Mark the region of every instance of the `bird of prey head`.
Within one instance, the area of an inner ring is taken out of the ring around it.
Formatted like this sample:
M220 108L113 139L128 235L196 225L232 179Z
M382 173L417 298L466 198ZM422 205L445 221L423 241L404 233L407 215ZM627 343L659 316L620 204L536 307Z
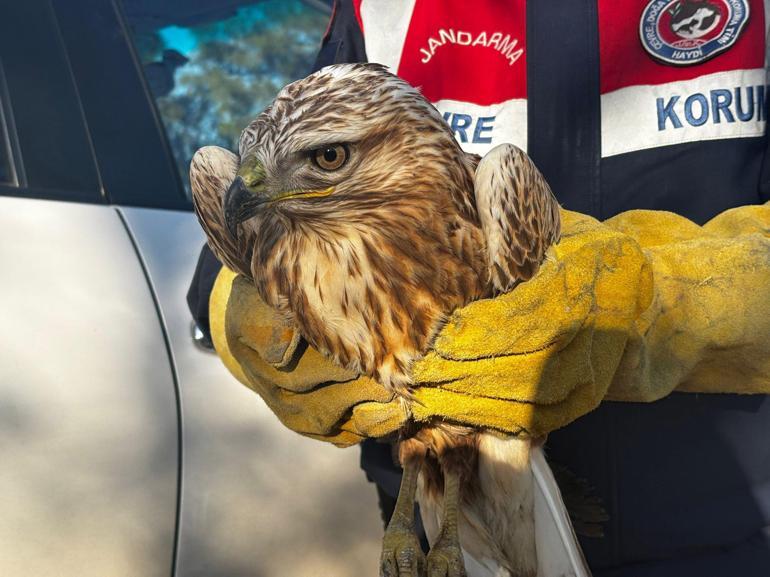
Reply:
M190 176L195 190L214 187L225 193L222 197L195 194L195 202L205 230L221 241L212 243L218 256L238 272L252 278L249 250L257 239L264 258L281 236L299 227L320 235L343 234L347 227L365 222L379 227L402 217L419 220L437 217L431 211L432 200L444 203L449 197L460 204L461 213L473 213L464 191L471 187L476 159L463 153L438 111L423 98L417 90L376 63L328 67L282 89L272 104L243 131L239 145L239 158L221 149L206 148L194 158ZM212 172L222 171L220 182L211 182ZM222 186L229 176L233 183ZM443 189L439 195L434 192L437 186Z

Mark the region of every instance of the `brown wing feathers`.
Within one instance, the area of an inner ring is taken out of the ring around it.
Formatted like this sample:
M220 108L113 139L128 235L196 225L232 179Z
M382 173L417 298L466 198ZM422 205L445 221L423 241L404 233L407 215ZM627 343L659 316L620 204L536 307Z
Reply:
M524 152L510 143L493 148L480 162L475 173L475 192L480 221L487 245L487 258L492 282L497 292L504 292L511 289L517 281L530 279L537 271L549 246L558 241L560 234L559 206L543 176Z
M228 150L214 146L207 146L198 150L191 161L190 178L193 195L193 204L200 223L206 233L209 245L219 260L232 270L250 278L250 263L253 250L252 239L243 236L236 240L227 232L222 205L222 198L235 177L239 164L238 157Z

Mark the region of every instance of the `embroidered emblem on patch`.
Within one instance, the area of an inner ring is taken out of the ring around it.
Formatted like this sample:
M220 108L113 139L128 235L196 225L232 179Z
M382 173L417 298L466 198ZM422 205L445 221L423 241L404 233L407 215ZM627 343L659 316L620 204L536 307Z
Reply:
M749 0L651 0L643 11L640 23L640 38L645 50L655 58L665 63L682 66L697 64L713 57L734 45L749 17Z

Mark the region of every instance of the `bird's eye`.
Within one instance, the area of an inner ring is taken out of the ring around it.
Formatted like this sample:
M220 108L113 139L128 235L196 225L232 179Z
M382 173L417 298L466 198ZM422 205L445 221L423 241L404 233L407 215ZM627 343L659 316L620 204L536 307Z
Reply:
M349 155L347 147L341 144L335 144L322 147L312 152L312 157L317 166L326 171L332 171L338 169L345 164Z

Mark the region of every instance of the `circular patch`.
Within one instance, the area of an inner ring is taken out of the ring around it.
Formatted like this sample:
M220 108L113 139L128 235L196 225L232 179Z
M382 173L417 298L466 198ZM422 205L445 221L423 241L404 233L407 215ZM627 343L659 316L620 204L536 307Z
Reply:
M683 66L700 63L730 48L736 41L749 17L749 5L747 0L651 0L643 11L640 23L640 38L645 50L655 58L665 63Z

